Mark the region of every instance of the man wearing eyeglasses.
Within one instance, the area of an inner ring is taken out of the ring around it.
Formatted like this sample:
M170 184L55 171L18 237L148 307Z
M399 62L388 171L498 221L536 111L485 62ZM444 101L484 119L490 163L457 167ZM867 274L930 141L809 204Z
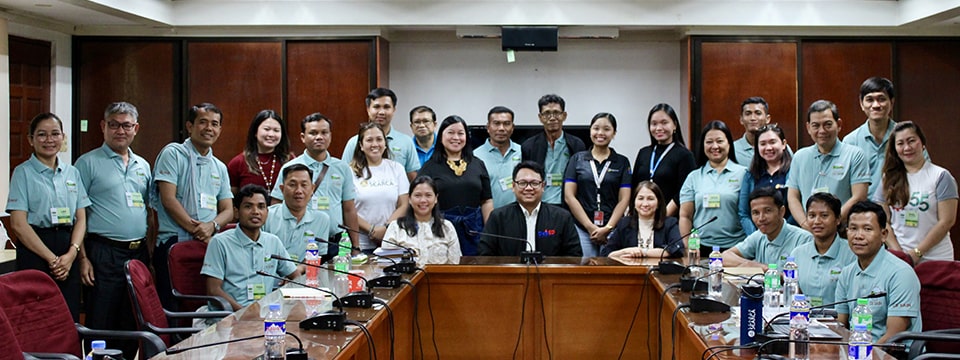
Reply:
M489 137L485 143L474 150L474 155L483 161L489 175L494 207L501 207L517 200L511 189L513 184L511 172L521 160L521 146L511 140L514 129L514 112L509 108L502 106L496 106L488 111L488 121L486 126Z
M564 99L554 94L548 94L541 97L538 102L539 118L544 127L544 132L533 136L524 141L521 146L523 161L531 160L544 165L545 175L545 187L543 191L543 202L563 206L563 175L570 157L580 151L587 150L582 140L563 131L563 124L567 116Z
M413 141L419 160L420 167L429 160L434 151L436 143L436 136L435 132L436 122L436 115L433 109L425 105L421 105L413 108L410 112L410 126L414 136Z
M84 154L77 160L76 167L80 173L82 182L92 204L86 208L88 233L79 257L81 282L90 288L85 291L86 325L94 329L121 330L136 330L136 324L130 316L116 316L116 314L130 314L131 310L125 282L124 267L126 261L136 259L149 264L149 249L153 239L147 240L148 228L154 227L151 212L146 205L148 189L152 176L149 163L129 148L139 129L137 107L125 102L115 102L106 107L100 126L103 133L104 142L102 146ZM115 345L129 358L136 356L137 341L118 341Z
M541 252L544 256L582 256L582 250L573 217L565 209L541 201L545 185L544 178L544 169L540 164L533 161L523 161L513 169L512 188L517 201L494 210L489 217L479 244L479 256L519 256L521 252L530 249Z

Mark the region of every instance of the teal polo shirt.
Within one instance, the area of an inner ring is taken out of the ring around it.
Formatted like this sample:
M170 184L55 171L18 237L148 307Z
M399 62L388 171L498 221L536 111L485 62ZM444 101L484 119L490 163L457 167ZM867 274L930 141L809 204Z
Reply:
M551 149L547 143L547 148L544 165L546 177L545 182L545 186L542 197L542 201L550 204L559 205L563 205L563 185L564 175L569 160L572 155L567 146L565 138L565 133L561 132L561 136L556 141Z
M214 156L212 148L205 156L199 156L193 181L196 198L189 201L196 201L197 216L196 220L203 222L213 221L218 213L217 204L220 200L233 198L226 166ZM187 191L186 186L180 186L188 184L187 177L191 173L190 158L183 153L168 145L159 154L155 165L154 182L166 182L176 186L176 200L183 205ZM158 241L163 242L176 235L183 230L164 209L162 202L158 199L151 202L156 204L159 228ZM209 204L210 200L215 200L214 204Z
M410 136L398 131L391 126L390 131L386 138L390 153L389 158L403 166L406 172L417 172L421 167L420 159L413 143L414 139ZM353 159L354 153L358 139L358 135L354 135L347 141L342 154L342 158L348 163Z
M257 275L257 270L280 277L285 277L296 271L296 263L272 259L270 255L277 255L285 258L289 257L279 238L272 234L261 231L259 238L256 242L250 238L238 227L215 235L208 245L201 271L201 275L223 280L222 289L236 301L245 307L256 300L248 296L248 288L257 285L263 285L267 294L277 286L278 280L273 278Z
M781 270L787 258L796 248L807 243L813 243L813 238L812 234L801 228L792 225L781 219L783 225L780 232L775 239L771 240L764 234L760 230L756 230L742 241L736 247L746 259L753 260L765 264L771 264L776 263Z
M826 253L821 254L817 251L815 241L811 241L795 248L792 253L798 266L799 282L800 288L811 302L811 307L836 302L835 292L838 281L846 266L857 261L856 257L850 249L847 241L837 235Z
M739 221L738 208L739 194L746 168L729 160L725 168L719 172L707 164L691 172L686 179L680 191L680 203L693 202L695 206L693 221L694 227L705 223L714 216L718 217L717 221L705 226L700 232L702 245L728 248L732 247L744 239L745 235Z
M871 183L869 187L868 194L874 194L881 183L882 179L883 165L885 158L888 141L891 137L896 123L894 120L890 119L885 133L880 144L876 143L869 129L869 119L863 124L843 138L843 143L858 147L863 153L869 165L869 169L871 174ZM929 154L924 149L924 157L929 161Z
M29 159L15 168L10 183L6 212L23 211L27 212L27 222L31 225L47 228L57 225L69 225L74 223L76 210L90 206L91 202L82 184L80 173L76 168L58 159L56 169L51 169L39 161L34 154ZM58 220L54 219L56 209L66 209L70 215L57 216Z
M304 259L307 241L316 237L326 240L330 231L330 219L327 214L318 210L307 208L299 223L284 203L270 205L268 217L261 230L275 235L280 239L290 258L298 261Z
M881 248L877 255L866 269L861 269L859 263L855 261L844 268L837 285L835 295L836 299L850 299L864 296L872 292L886 292L887 296L870 299L868 306L872 314L872 329L871 333L874 341L878 341L886 332L886 320L888 316L911 317L911 324L905 331L922 332L922 321L920 311L920 282L913 268L905 262L889 252ZM836 309L839 314L850 314L852 308L850 303L836 305Z
M836 195L843 204L852 197L852 185L871 182L871 176L868 162L860 148L837 141L830 153L822 155L815 144L798 150L793 159L786 185L790 188L796 188L801 194L801 204L805 204L810 195L816 192L828 192Z
M516 165L521 162L521 146L511 140L509 148L503 156L499 149L490 144L489 138L484 144L474 150L474 156L482 160L485 165L490 178L490 188L492 191L494 209L516 201L516 197L512 189L513 179L513 171Z
M737 161L735 162L748 168L749 168L754 154L754 146L750 145L746 138L746 134L739 139L733 143Z
M91 206L87 208L86 218L87 222L87 231L116 241L130 241L142 239L146 236L147 226L147 209L149 188L152 178L150 165L145 159L133 153L132 149L128 149L128 160L126 166L121 156L104 143L101 147L83 154L77 161L75 166L80 173L84 187L89 195Z
M280 171L281 175L284 169L294 164L305 164L313 173L314 184L322 171L323 165L327 165L329 169L320 185L313 194L307 207L327 213L331 222L328 236L341 232L336 224L344 224L342 202L356 199L356 190L353 181L353 173L346 162L331 156L327 151L325 160L319 163L305 152L303 154L284 164ZM283 201L283 195L278 183L271 192L271 197Z

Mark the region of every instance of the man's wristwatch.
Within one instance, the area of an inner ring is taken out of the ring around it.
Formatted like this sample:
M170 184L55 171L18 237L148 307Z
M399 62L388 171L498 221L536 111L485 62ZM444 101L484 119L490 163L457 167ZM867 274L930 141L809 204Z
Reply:
M918 248L914 248L913 251L914 255L916 255L918 259L921 259L923 256L924 255L922 251Z
M214 228L215 230L214 234L219 233L221 228L218 222L214 220L214 221L211 222L214 224Z

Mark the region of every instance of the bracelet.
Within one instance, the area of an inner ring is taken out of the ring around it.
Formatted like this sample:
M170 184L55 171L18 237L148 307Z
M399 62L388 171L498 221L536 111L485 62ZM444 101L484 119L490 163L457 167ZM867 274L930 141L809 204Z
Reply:
M71 246L76 250L78 254L81 252L80 246L76 244L71 243Z
M922 258L924 254L923 253L919 248L915 248L914 247L913 252L918 258L918 259Z

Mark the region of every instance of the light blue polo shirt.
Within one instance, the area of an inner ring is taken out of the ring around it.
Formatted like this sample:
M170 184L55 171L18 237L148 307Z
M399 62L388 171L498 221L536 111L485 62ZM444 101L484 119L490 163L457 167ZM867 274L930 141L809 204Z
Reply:
M326 158L320 163L308 155L305 150L303 154L284 164L280 171L281 175L284 169L294 164L304 164L313 172L313 178L314 184L321 173L324 164L329 167L324 179L318 188L313 194L307 207L325 212L329 217L331 222L328 236L339 233L338 224L344 224L342 202L356 199L356 190L353 181L353 173L346 162L331 156L330 152L326 152ZM271 197L283 201L283 195L278 183L271 192ZM322 238L326 237L317 235Z
M501 155L500 150L489 143L489 139L483 144L474 150L474 156L482 160L485 165L490 178L490 187L493 197L493 203L494 209L516 201L516 197L513 191L512 185L513 173L514 167L521 162L521 146L511 140L509 148L505 154Z
M104 143L101 147L83 154L77 161L75 166L80 173L84 187L89 195L91 206L87 208L86 218L87 222L87 231L116 241L130 241L142 239L146 236L147 226L147 206L149 198L149 185L153 179L149 163L143 158L135 154L128 147L128 160L125 166L121 156Z
M564 175L569 160L572 155L567 146L565 138L565 133L561 132L561 136L556 139L552 148L549 147L549 142L547 145L544 168L546 177L545 182L545 186L542 197L542 201L548 203L556 205L562 205L563 201L563 185Z
M51 169L39 161L33 153L29 159L15 168L10 183L6 212L23 211L27 212L27 222L31 225L47 228L57 225L70 225L74 223L76 210L80 208L85 208L92 205L82 184L80 173L76 168L57 159L57 169ZM55 213L57 209L66 209L69 214L61 212L60 217Z
M822 255L817 251L815 241L803 244L794 249L792 253L798 266L799 283L802 293L806 294L812 306L817 306L836 302L835 292L838 281L846 266L857 261L856 255L852 253L846 240L836 235L834 240L827 252Z
M719 219L700 230L702 245L726 248L732 247L744 239L745 235L740 224L738 213L739 194L743 177L747 169L729 160L724 169L719 172L707 164L691 172L686 179L680 191L680 203L694 202L695 207L693 221L693 227L703 224L715 215Z
M746 167L749 169L754 153L754 146L749 144L746 138L747 134L744 134L740 139L736 140L733 144L737 160L736 163Z
M390 152L390 159L402 165L406 172L416 172L421 168L421 163L415 147L413 143L414 139L408 135L398 131L391 126L389 133L386 137L387 142ZM358 138L355 134L347 141L342 154L342 158L348 163L353 157Z
M869 120L848 134L843 139L843 143L858 147L863 153L869 165L869 169L871 174L871 183L869 187L868 194L874 194L881 183L882 179L883 165L885 158L888 141L891 137L896 123L894 120L890 119L885 133L880 144L875 143L872 135L869 129ZM929 154L924 149L924 157L929 161Z
M431 145L428 149L424 149L418 146L415 136L410 138L413 143L419 159L420 167L422 167L432 156L436 147L437 134L434 134L434 139Z
M234 198L230 188L229 176L225 165L213 155L211 148L206 155L197 157L197 172L193 179L195 198L188 201L196 201L197 216L196 220L203 222L213 221L218 213L217 203L221 200ZM180 184L188 184L186 177L191 173L190 159L187 155L168 144L160 153L155 165L154 182L166 182L177 186L176 191L176 200L182 204L186 201L187 189ZM183 230L164 209L162 202L157 199L151 202L156 204L159 228L158 241L163 242L176 235ZM190 147L192 152L192 145L183 145ZM188 138L185 144L190 143Z
M284 278L296 270L296 263L272 259L270 255L277 255L285 258L289 257L280 240L277 236L261 231L258 241L251 239L238 227L215 235L208 245L200 274L223 280L222 289L237 302L246 307L256 300L248 296L248 286L263 285L267 294L277 286L278 280L273 278L257 275L257 270Z
M793 250L804 244L813 242L813 238L812 234L801 228L792 225L781 219L783 225L777 237L771 241L760 230L756 230L736 246L744 258L766 264L771 264L776 263L781 270L787 258Z
M281 241L291 259L300 260L304 258L308 240L317 237L326 240L330 231L330 217L325 213L308 207L299 223L286 206L281 203L272 205L268 208L269 212L267 219L261 230L276 235Z
M828 192L836 195L843 204L852 197L852 185L871 182L871 176L868 162L860 148L837 141L830 153L821 155L816 144L798 150L792 161L791 169L787 182L788 188L796 188L801 194L801 204L806 204L807 199L815 192Z
M835 295L836 299L850 299L865 296L872 292L886 292L887 296L870 299L868 306L872 314L872 329L871 333L874 341L878 341L886 332L886 321L888 316L912 317L911 324L905 331L922 332L922 321L920 311L920 282L914 270L905 262L889 252L881 248L868 267L861 270L859 263L854 262L844 268L837 285ZM850 303L836 305L836 309L839 314L850 314L851 308Z

